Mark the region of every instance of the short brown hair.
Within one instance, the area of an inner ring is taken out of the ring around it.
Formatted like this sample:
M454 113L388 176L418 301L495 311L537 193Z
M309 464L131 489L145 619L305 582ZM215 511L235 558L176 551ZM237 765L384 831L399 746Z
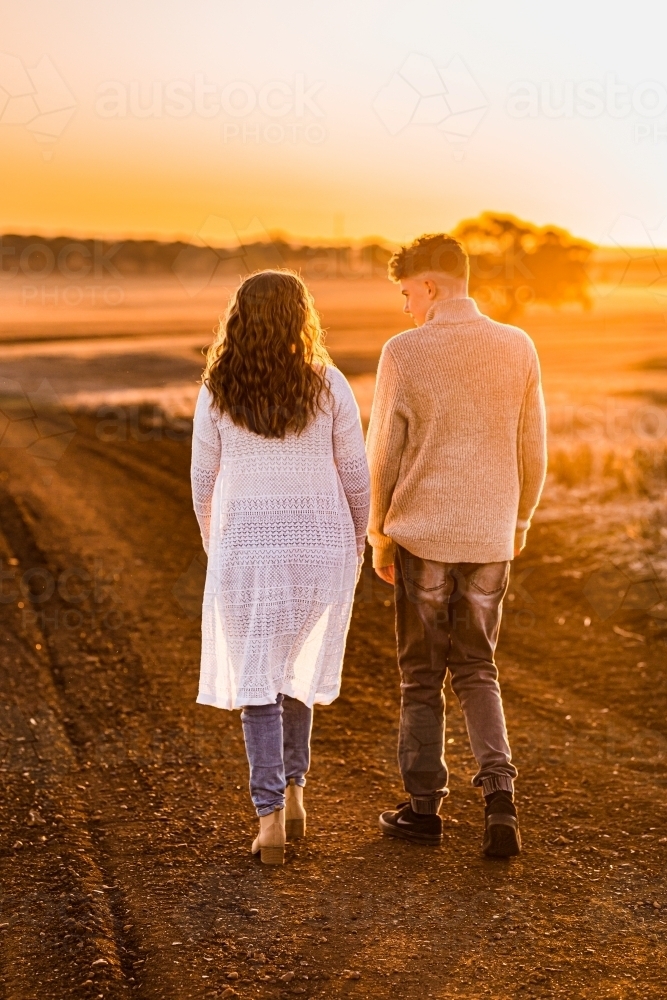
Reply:
M469 262L468 255L462 244L453 237L443 233L422 235L407 246L403 246L389 259L388 270L390 279L396 282L420 274L431 271L441 272L455 278L467 278L469 273Z

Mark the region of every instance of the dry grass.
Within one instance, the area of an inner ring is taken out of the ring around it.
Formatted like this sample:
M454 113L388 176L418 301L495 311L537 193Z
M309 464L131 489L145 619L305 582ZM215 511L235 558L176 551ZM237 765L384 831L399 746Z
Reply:
M585 443L570 448L557 446L550 449L549 460L549 476L555 484L584 491L602 502L622 496L655 499L664 494L667 487L667 448L662 444L624 449L605 449Z

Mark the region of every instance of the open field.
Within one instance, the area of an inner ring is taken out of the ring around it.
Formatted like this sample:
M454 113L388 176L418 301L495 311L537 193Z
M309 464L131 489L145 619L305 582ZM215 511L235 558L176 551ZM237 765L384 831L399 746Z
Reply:
M666 305L644 286L622 285L597 296L592 311L533 309L524 320L540 351L549 408L553 471L526 550L514 564L498 656L511 738L520 775L517 794L526 851L511 863L486 861L480 854L482 809L461 716L450 695L448 746L452 793L445 806L445 845L435 851L380 839L376 815L402 798L395 761L397 694L391 592L366 568L359 586L340 700L317 713L308 790L309 835L279 871L260 869L247 853L254 826L238 715L195 706L203 559L189 495L189 408L223 293L214 287L192 298L163 280L128 284L121 306L73 306L13 304L6 285L1 347L0 540L4 648L0 665L0 1000L81 998L320 997L494 1000L537 998L659 1000L667 991L667 710ZM366 413L380 344L405 326L396 289L386 282L312 282L334 357L351 378Z

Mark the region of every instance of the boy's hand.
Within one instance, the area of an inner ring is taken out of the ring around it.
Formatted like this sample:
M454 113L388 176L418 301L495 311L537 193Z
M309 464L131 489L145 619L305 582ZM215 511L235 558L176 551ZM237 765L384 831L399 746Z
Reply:
M384 582L393 586L395 582L394 565L390 565L384 567L376 568L375 572Z

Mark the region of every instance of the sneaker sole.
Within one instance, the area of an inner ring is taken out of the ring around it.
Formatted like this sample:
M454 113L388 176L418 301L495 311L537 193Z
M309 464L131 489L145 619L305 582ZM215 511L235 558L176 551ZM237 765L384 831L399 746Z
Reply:
M487 826L483 849L483 853L488 856L505 858L519 855L521 851L521 841L517 820L511 815L492 815L487 818Z
M441 845L443 839L442 835L428 834L418 834L409 832L394 825L386 822L380 816L379 823L380 832L385 836L393 837L397 839L401 839L415 843L431 846L437 846Z

